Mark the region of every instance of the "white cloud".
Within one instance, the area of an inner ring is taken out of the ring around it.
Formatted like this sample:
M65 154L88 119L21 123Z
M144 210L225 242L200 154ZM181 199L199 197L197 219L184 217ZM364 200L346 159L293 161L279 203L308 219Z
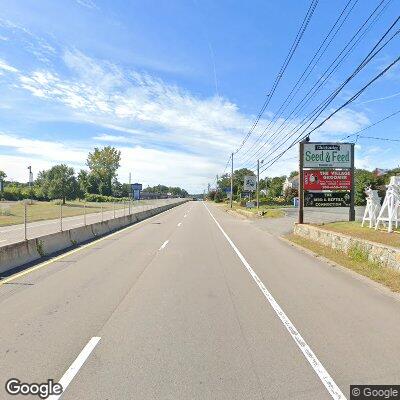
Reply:
M18 72L18 69L6 63L4 60L0 59L0 69L4 70L4 71L16 73Z
M98 133L92 139L105 143L116 143L122 145L123 157L120 176L127 175L131 168L141 177L152 184L162 183L181 186L196 191L207 185L207 181L224 168L228 156L239 144L253 121L253 116L243 114L235 104L219 96L201 97L146 73L124 69L111 63L93 59L76 50L67 50L62 57L67 71L62 74L47 68L17 75L17 85L35 96L66 108L72 113L76 121L89 123L124 134ZM314 137L351 133L370 123L365 113L347 109L334 116ZM92 143L86 149L75 149L72 144L56 144L55 148L48 147L53 142L45 142L50 154L56 154L58 162L62 160L83 164ZM267 171L268 175L274 174L282 175L296 168L296 160L277 163ZM40 146L23 145L21 136L16 147L18 153L34 154L38 155ZM289 121L285 130L272 142L276 145L282 145L282 135L290 131L299 121ZM260 120L258 133L254 133L244 149L252 144L269 120ZM290 151L281 158L290 157ZM265 119L272 117L267 111ZM261 153L268 151L267 144ZM283 144L279 152L287 146ZM276 126L283 122L279 120Z
M0 132L0 147L6 147L13 148L16 153L30 155L40 159L55 163L65 162L69 162L76 165L83 165L86 159L87 153L86 149L74 148L58 142L30 139L25 138Z
M91 9L96 9L97 7L93 0L75 0L78 4L84 7Z
M362 112L358 112L354 110L350 109L343 109L335 115L322 126L319 130L319 132L326 133L337 133L339 134L352 133L362 128L370 123L370 121L366 115ZM329 111L332 112L333 110Z

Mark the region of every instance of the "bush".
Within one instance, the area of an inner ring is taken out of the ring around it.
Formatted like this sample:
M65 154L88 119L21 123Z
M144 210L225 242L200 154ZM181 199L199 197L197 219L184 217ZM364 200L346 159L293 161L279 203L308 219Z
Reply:
M126 197L122 198L118 198L110 196L103 195L97 194L92 194L86 193L85 196L85 200L89 202L118 202L127 201L130 199Z

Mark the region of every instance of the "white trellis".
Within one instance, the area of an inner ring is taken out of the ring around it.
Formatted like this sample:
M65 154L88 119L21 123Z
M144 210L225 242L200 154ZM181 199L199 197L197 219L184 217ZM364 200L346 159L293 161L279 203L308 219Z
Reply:
M367 197L366 199L367 203L362 222L362 226L364 226L365 222L369 220L369 229L376 225L377 220L381 207L380 197L378 195L378 190L373 190L369 186L365 191Z
M385 224L387 221L388 227L388 232L393 232L393 223L397 229L398 228L400 219L400 176L392 176L389 185L387 185L387 189L385 198L378 216L376 225L374 229L378 229L380 223Z

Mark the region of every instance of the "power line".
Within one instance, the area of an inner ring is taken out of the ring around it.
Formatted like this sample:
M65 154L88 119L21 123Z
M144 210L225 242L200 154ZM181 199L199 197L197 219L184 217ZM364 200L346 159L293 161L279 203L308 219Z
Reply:
M248 158L246 162L252 158L257 156L264 147L269 143L273 144L277 140L278 136L289 122L289 118L292 117L292 119L296 118L299 114L308 104L327 80L361 40L372 26L382 14L383 12L388 6L392 0L389 1L378 13L375 17L365 29L358 38L357 36L362 30L377 11L383 3L383 0L381 2L373 11L337 56L331 63L321 76L321 77L306 94L298 104L281 124L271 137L265 143L261 145L252 157ZM300 127L318 111L318 106L302 120ZM349 46L355 38L357 39L346 52L344 52ZM270 152L263 156L266 157ZM323 103L319 106L319 107L323 106ZM283 138L287 138L286 134ZM337 90L341 90L339 87ZM275 138L275 141L271 140Z
M272 160L269 163L261 172L263 172L276 162L280 157L296 144L304 138L310 135L318 129L330 119L334 115L349 104L355 100L371 85L377 80L381 77L389 70L395 66L400 60L400 56L399 56L383 70L365 85L355 94L338 108L328 116L320 123L309 132L304 135L304 131L299 135L297 137L287 149L282 152Z
M368 136L358 136L357 134L357 139L370 139L386 141L395 142L400 142L400 139L384 138Z
M277 75L264 103L256 118L247 134L245 136L242 142L239 147L235 152L235 154L239 152L253 132L266 109L280 82L303 36L312 17L319 0L312 0L306 14L294 40L287 56Z
M265 136L268 129L275 120L281 116L305 82L326 51L333 40L359 0L357 0L347 12L347 14L321 53L316 61L312 66L312 64L316 58L331 34L334 30L336 26L339 22L347 9L353 0L348 0L348 1L333 25L308 64L288 95L274 116L252 145L243 152L239 157L243 157L256 147L258 142ZM310 69L307 75L302 81L302 79L307 72L310 67ZM297 87L295 94L291 97L291 96Z
M370 125L354 133L350 134L346 136L341 139L342 141L347 139L353 136L360 136L360 133L375 126L396 115L400 113L400 110L397 111Z
M305 117L299 126L293 131L287 133L281 140L285 139L280 145L271 149L264 157L264 161L267 156L272 154L280 148L295 134L308 123L308 124L299 135L300 136L309 128L336 97L345 86L375 57L386 47L393 38L400 33L400 30L396 31L386 42L379 47L378 46L394 27L400 19L399 16L392 24L382 37L378 41L373 48L358 66L348 78L317 107ZM308 134L312 132L320 126L319 124L317 127L312 129ZM332 116L331 114L328 119Z

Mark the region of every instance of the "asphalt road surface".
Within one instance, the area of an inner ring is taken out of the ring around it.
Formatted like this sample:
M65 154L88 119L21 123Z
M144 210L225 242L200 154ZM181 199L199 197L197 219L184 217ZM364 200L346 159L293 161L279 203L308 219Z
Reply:
M333 267L293 247L265 231L210 204L190 202L108 236L45 264L31 272L0 280L0 316L1 324L0 359L0 399L28 398L6 395L4 381L13 377L25 382L44 382L51 378L62 383L65 391L61 398L66 400L157 399L183 400L194 399L349 399L349 384L400 384L400 299L376 285L342 269Z
M115 209L115 215L113 210L95 213L89 213L85 216L81 215L63 218L62 223L62 229L65 230L82 226L84 226L86 217L86 224L91 224L112 219L115 217L121 217L129 214L129 210L128 206L125 208ZM27 224L27 238L31 239L45 235L58 232L61 230L61 224L60 219L52 219L33 222ZM24 224L17 224L13 225L0 227L0 246L3 246L24 240L25 236L25 229ZM152 208L157 207L164 204L173 202L179 200L171 199L166 200L155 200L148 204L144 205L134 205L130 208L131 213L135 213Z

